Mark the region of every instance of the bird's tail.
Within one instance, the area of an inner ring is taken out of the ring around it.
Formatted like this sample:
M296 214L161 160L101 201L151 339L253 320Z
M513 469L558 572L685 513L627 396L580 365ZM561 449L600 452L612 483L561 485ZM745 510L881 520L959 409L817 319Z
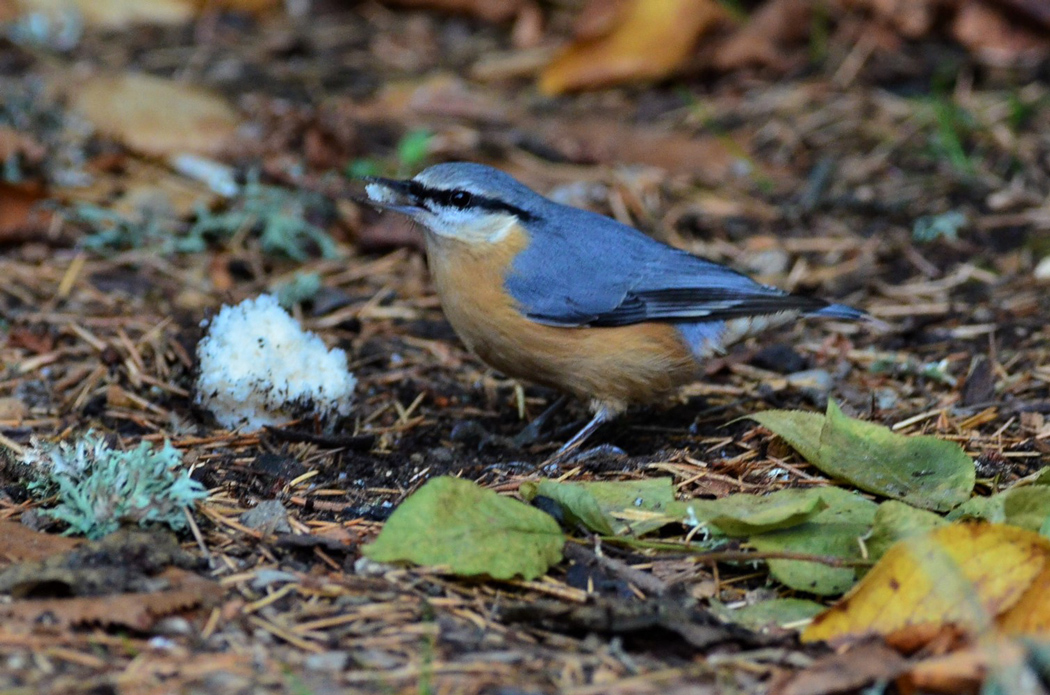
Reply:
M805 315L814 317L849 320L875 320L867 312L842 304L830 304L820 309L809 312Z

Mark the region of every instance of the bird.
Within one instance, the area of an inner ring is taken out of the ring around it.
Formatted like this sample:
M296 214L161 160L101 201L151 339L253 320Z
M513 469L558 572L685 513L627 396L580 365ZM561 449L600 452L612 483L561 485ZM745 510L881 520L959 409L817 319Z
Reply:
M870 317L861 310L761 284L733 269L663 243L637 229L600 214L551 201L499 169L478 163L450 162L432 165L408 180L364 176L366 201L378 209L403 214L423 228L428 266L445 315L464 345L485 363L508 376L546 386L588 402L593 416L550 460L562 460L578 450L602 425L621 415L630 405L654 402L698 378L703 360L722 353L732 343L803 316L857 321Z

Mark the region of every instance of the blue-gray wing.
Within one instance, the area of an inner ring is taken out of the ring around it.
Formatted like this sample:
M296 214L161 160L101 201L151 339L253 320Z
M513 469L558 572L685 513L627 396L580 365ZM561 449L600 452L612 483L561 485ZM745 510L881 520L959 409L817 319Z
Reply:
M760 284L731 269L655 241L639 231L603 216L572 208L561 208L556 229L546 220L537 220L527 248L517 256L507 277L506 288L530 319L550 325L569 326L619 326L654 320L681 321L712 321L793 311L859 319L864 313L814 298L798 296Z

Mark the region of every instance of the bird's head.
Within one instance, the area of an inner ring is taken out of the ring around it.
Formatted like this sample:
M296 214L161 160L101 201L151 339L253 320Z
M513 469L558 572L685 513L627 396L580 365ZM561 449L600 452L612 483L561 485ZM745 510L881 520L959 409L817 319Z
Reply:
M494 243L500 241L517 225L527 225L541 216L544 206L550 202L503 172L480 164L458 162L435 165L424 170L412 179L400 180L365 176L368 201L377 207L405 214L438 237L470 243Z

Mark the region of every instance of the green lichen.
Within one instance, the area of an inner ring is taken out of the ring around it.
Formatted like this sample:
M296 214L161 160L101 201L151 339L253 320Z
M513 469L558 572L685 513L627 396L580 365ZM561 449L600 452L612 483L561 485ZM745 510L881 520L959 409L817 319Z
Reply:
M42 513L69 525L68 534L81 534L93 539L100 538L118 529L122 523L136 523L140 525L163 524L177 531L186 527L186 509L208 494L181 466L181 453L167 442L157 451L150 442L142 442L132 450L122 451L111 448L102 437L90 431L76 441L51 444L37 442L23 455L23 463L30 467L35 480L28 487L39 497L57 497L57 505Z

